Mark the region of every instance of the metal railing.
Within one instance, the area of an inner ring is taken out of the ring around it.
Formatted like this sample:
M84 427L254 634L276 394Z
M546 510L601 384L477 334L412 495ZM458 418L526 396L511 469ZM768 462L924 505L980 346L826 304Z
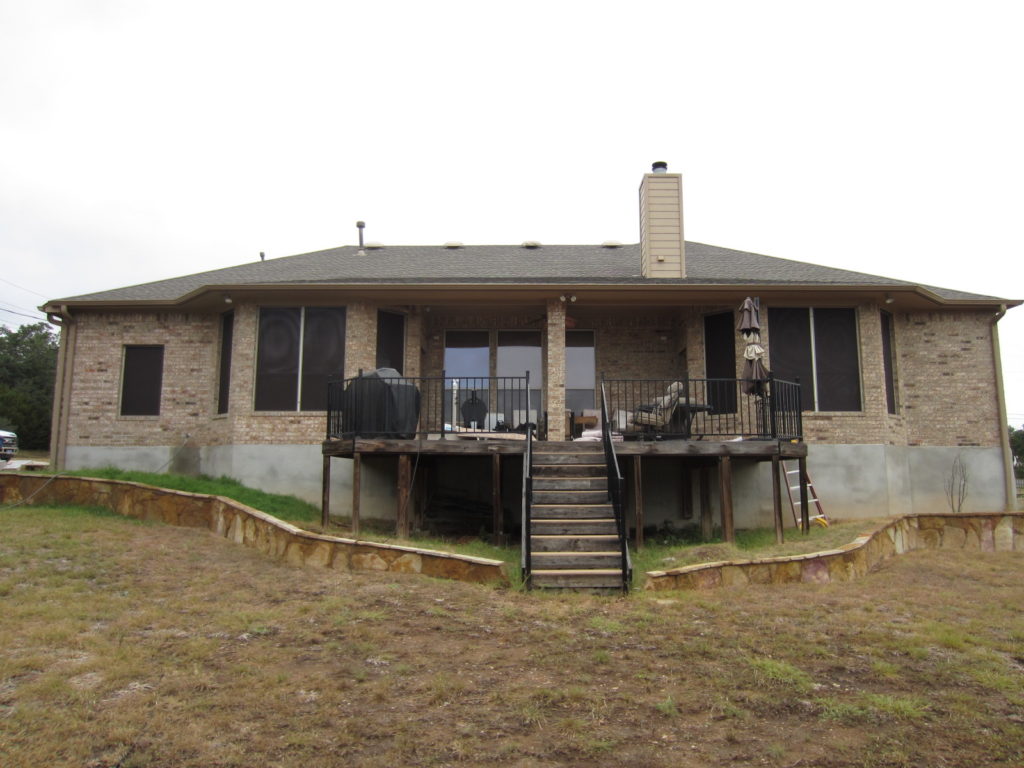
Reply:
M527 425L526 438L526 444L523 457L522 510L521 533L521 571L524 585L527 589L531 588L531 559L532 549L531 542L533 478L532 473L532 452L533 428Z
M628 532L626 528L623 499L624 487L624 480L619 467L610 425L607 396L603 380L601 386L602 436L608 482L608 496L613 508L619 540L623 585L623 591L628 593L632 580L632 567L628 544Z
M359 376L346 379L335 379L328 382L327 439L366 437L406 439L433 434L442 435L460 432L525 432L530 424L535 427L543 415L540 403L540 390L530 390L529 376L509 377L449 377L444 374L436 377L382 377L361 371Z
M714 378L691 379L684 376L677 379L609 379L602 377L602 396L607 397L605 423L609 423L613 432L640 439L751 439L802 440L802 420L799 383L770 377L765 380Z

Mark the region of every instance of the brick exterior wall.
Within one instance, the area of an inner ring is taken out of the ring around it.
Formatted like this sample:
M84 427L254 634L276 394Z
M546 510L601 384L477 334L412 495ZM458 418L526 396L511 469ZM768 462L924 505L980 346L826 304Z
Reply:
M253 412L259 306L235 304L229 414L216 415L221 315L165 312L81 312L76 315L77 331L67 445L163 446L180 444L188 432L196 445L265 444L318 444L324 437L324 412ZM999 430L989 312L950 311L894 314L898 414L888 415L885 398L879 306L867 303L856 308L864 410L852 413L804 413L807 442L940 446L998 446ZM406 375L440 376L443 364L445 329L491 330L492 347L499 329L534 329L542 331L546 407L550 414L564 411L564 333L567 309L576 329L595 331L596 372L613 378L672 379L687 371L692 378L704 377L704 315L733 307L689 307L672 310L599 309L553 301L517 311L445 307L409 311L406 324ZM123 346L161 343L165 348L160 416L121 417L119 411ZM348 303L345 375L375 368L377 304ZM770 356L771 335L764 304L762 340ZM564 421L552 417L550 438L560 438ZM742 340L736 335L737 375L741 369Z

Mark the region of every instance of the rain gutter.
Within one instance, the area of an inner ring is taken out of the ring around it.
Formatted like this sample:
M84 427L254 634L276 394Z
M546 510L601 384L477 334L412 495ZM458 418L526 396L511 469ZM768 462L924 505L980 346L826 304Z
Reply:
M1012 453L1009 442L1008 416L1004 390L998 328L998 323L1006 313L1007 309L1006 304L1002 304L990 321L995 379L1000 440L1003 455L1004 473L1004 487L1006 502L1006 510L1012 510L1016 508L1016 490L1013 472Z

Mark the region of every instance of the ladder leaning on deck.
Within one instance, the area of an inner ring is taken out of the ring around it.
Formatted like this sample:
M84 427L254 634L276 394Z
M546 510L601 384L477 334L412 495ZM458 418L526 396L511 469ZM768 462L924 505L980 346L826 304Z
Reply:
M786 487L796 528L801 526L800 501L800 472L799 467L795 469L789 469L786 461L781 461L782 467L786 481ZM809 522L825 527L829 526L829 521L824 511L817 493L808 473L807 478L807 485L808 505L813 504L817 514L809 514Z

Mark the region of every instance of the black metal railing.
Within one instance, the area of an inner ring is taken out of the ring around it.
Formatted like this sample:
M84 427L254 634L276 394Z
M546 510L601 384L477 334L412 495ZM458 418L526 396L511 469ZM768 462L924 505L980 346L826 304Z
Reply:
M542 412L539 390L530 390L529 375L516 377L449 377L445 375L434 377L384 377L360 371L360 376L346 379L335 379L328 382L327 438L377 437L406 439L433 434L442 435L460 432L524 432L531 424L535 429Z
M650 439L751 439L802 440L802 423L799 383L770 377L764 380L717 378L692 379L684 376L677 379L609 379L602 377L607 399L608 421L612 430L629 438Z
M608 400L603 380L601 386L602 437L608 482L608 496L613 508L619 540L623 586L623 591L628 593L632 580L632 567L628 544L628 532L626 526L623 500L624 480L617 460L607 404Z
M524 586L528 589L532 588L531 577L531 562L532 496L533 492L532 457L533 428L528 425L526 431L526 444L523 457L522 510L521 533L521 569Z

